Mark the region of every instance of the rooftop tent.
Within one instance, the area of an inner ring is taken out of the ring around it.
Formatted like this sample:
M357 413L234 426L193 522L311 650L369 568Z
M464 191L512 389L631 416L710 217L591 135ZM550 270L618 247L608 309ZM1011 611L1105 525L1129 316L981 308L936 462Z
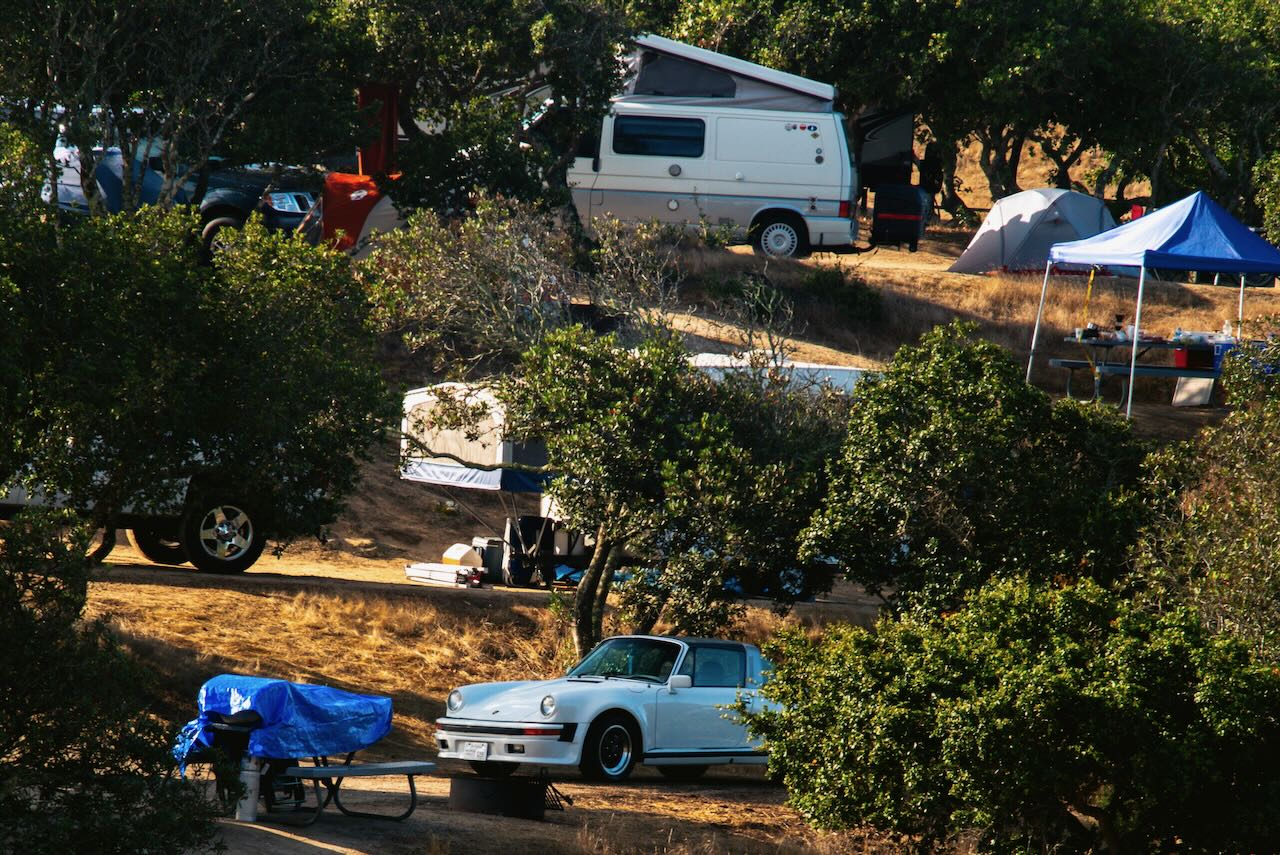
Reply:
M1142 308L1146 275L1148 267L1235 274L1240 276L1239 318L1243 315L1244 273L1280 273L1280 250L1255 234L1204 193L1197 192L1188 197L1129 223L1087 239L1058 244L1051 248L1046 266L1041 298L1028 361L1027 380L1030 380L1050 275L1055 264L1098 266L1132 266L1140 269L1134 321L1134 339L1140 338ZM1133 386L1138 350L1135 346L1132 350L1126 415L1131 414Z
M491 393L459 383L444 383L407 392L403 405L401 478L446 487L492 491L540 493L546 480L545 476L518 470L478 468L512 463L541 466L547 463L546 450L540 443L518 443L503 436L504 412L499 402ZM459 401L468 408L484 414L467 429L443 427L433 422L433 414L442 411L441 399L446 397ZM434 456L426 454L423 449L435 452Z
M635 50L625 58L626 72L622 94L615 100L657 102L675 104L723 106L786 111L832 112L836 92L833 86L658 36L644 35L635 38Z
M995 270L1016 271L1039 271L1044 265L1054 244L1091 237L1116 227L1115 221L1101 200L1078 192L1055 188L1039 188L1020 192L997 201L964 252L948 270L952 273L983 273Z

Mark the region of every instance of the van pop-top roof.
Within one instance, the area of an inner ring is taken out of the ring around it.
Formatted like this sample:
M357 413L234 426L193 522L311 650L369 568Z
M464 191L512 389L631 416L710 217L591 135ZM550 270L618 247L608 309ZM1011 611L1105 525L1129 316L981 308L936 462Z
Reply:
M809 112L832 112L836 90L833 86L655 35L642 35L635 39L636 51L624 59L627 69L623 92L616 100Z

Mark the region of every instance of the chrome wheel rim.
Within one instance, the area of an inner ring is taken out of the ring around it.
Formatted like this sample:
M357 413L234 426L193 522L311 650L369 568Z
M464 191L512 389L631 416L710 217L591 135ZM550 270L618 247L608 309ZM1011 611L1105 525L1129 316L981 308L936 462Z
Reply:
M202 520L199 532L199 542L203 551L210 556L220 560L231 560L247 550L254 537L252 522L248 514L243 510L231 505L218 505L208 511Z
M601 735L599 745L599 758L602 769L607 776L618 776L628 768L632 754L631 734L625 726L618 724L612 724Z
M796 253L799 243L799 237L794 227L788 223L774 222L766 226L761 233L761 245L763 250L767 255L779 257L790 257Z

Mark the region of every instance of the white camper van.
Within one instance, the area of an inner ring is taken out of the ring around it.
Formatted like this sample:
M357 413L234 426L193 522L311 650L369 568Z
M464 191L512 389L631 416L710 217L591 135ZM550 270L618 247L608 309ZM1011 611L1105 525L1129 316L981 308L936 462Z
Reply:
M656 36L637 37L623 93L613 99L599 139L585 142L568 175L575 205L584 220L603 214L625 219L732 228L739 239L750 239L758 252L773 256L798 256L816 248L849 246L856 236L853 206L858 182L841 114L834 112L835 87Z

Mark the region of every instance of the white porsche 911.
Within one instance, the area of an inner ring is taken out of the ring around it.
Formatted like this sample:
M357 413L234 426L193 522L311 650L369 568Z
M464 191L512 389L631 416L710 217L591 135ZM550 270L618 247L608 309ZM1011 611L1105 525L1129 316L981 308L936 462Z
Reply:
M586 778L617 782L627 777L637 762L655 766L665 777L693 780L715 764L764 764L768 760L759 742L751 739L741 718L726 708L741 699L749 711L765 701L757 696L769 668L756 647L741 642L652 636L619 636L606 639L563 677L553 680L473 684L452 690L447 699L447 715L437 720L436 736L440 757L467 760L483 775L506 776L523 763L539 766L578 766Z

